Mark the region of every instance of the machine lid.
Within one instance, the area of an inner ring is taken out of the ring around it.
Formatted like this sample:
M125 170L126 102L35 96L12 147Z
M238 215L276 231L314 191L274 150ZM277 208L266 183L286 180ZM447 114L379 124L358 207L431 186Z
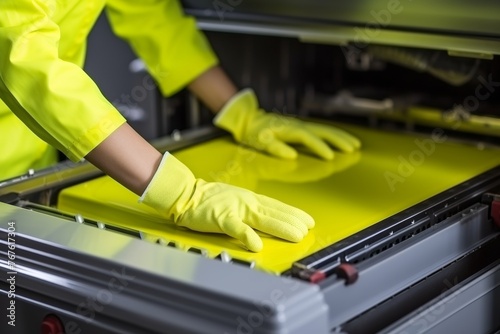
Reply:
M452 55L482 58L491 58L495 54L500 54L500 21L497 14L500 10L500 2L489 0L483 0L472 2L458 2L449 0L437 2L428 0L418 1L407 0L373 1L323 1L319 0L309 1L245 1L237 0L225 2L221 1L200 1L184 0L183 4L187 13L196 16L202 29L220 31L296 37L306 42L346 45L354 45L360 49L369 44L377 44L445 50Z

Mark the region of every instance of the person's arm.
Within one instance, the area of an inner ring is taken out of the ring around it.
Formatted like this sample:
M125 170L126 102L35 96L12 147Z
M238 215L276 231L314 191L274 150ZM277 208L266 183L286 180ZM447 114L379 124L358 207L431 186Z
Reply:
M238 93L238 89L220 66L216 66L209 69L199 76L189 84L188 89L196 96L214 113L219 112L230 99Z
M194 18L186 15L178 0L143 0L139 1L121 0L106 0L106 11L112 28L115 34L127 41L145 64L148 71L154 78L164 96L169 96L179 91L201 75L218 64L218 60L206 38L198 29Z
M90 162L124 186L138 195L142 195L153 177L159 165L163 155L137 133L127 124L123 124L85 157Z
M155 209L176 225L202 232L223 233L241 241L248 250L258 252L264 247L261 238L253 229L293 242L300 242L307 234L309 229L314 226L314 219L303 211L285 204L277 200L256 194L248 190L222 183L208 182L195 177L188 168L168 152L162 155L125 123L86 156L88 160L130 190L141 196L140 201Z
M7 106L39 137L61 151L74 161L80 160L126 121L116 109L101 93L90 77L79 67L60 58L58 47L61 34L59 27L51 17L56 0L44 1L18 0L4 0L1 5L0 16L0 96Z
M307 147L316 155L326 160L334 159L334 151L330 146L335 147L342 152L352 152L358 150L362 144L358 139L346 132L333 126L329 126L302 121L297 118L266 112L260 109L257 98L253 91L249 89L239 91L229 78L221 67L217 66L206 71L191 82L188 87L211 111L215 113L214 124L230 132L237 141L246 145L284 159L295 159L299 153L289 144L301 144Z
M116 109L104 98L90 78L78 67L59 58L58 49L60 34L59 27L51 19L50 1L4 0L0 14L0 96L22 121L43 139L63 151L74 161L84 157L129 189L139 195L141 202L157 210L173 223L201 232L224 233L241 241L249 250L260 251L264 245L254 228L281 238L296 242L300 241L314 225L314 220L304 212L274 200L237 187L197 179L185 165L167 152L162 156L148 143L129 127Z
M144 0L139 2L124 0L108 0L108 15L115 33L128 41L146 64L147 69L157 81L163 95L168 96L187 86L212 112L217 113L214 123L219 127L231 132L236 140L244 144L282 158L293 159L297 157L297 151L286 143L303 144L324 159L329 160L334 157L334 152L327 144L333 145L342 151L350 152L360 148L360 141L344 131L331 127L311 125L296 120L261 112L257 98L253 92L248 90L239 91L218 65L218 61L203 33L199 31L193 18L185 15L182 8L177 0ZM263 142L261 138L267 138L269 142Z

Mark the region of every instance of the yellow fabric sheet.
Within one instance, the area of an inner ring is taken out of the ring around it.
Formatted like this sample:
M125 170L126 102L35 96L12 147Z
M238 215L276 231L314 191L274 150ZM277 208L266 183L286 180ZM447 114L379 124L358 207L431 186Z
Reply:
M307 211L315 218L316 226L301 243L296 244L263 235L264 249L261 253L251 253L241 248L238 242L226 236L199 233L179 228L162 222L154 211L137 204L137 197L109 178L104 177L63 190L59 197L59 209L107 222L136 229L178 242L181 248L194 247L207 249L210 257L216 257L223 249L236 259L256 262L257 267L267 271L278 273L285 271L296 261L426 199L500 164L500 150L496 148L486 148L475 145L452 142L444 130L436 129L430 136L419 136L377 131L348 125L338 125L360 138L364 145L361 152L349 155L338 153L333 161L326 162L302 153L297 161L285 161L276 159L235 144L229 137L215 139L172 153L193 170L195 175L209 181L222 181L245 187L249 189L278 199Z

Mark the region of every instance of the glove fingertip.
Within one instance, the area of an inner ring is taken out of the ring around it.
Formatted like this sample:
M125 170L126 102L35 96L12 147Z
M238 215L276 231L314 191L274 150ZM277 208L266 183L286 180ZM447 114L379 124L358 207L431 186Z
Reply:
M308 230L312 229L315 225L315 221L313 217L311 215L304 211L300 209L296 209L295 216L299 219L302 224L306 226Z
M355 138L354 139L354 143L355 149L360 149L362 145L361 141L359 139Z
M247 249L253 252L260 252L263 248L263 243L260 237L253 230L249 230L245 235L245 240L242 240L245 245Z
M344 146L343 149L344 152L351 153L361 148L361 141L355 137L351 136L350 136L348 141L346 141Z
M289 239L289 241L297 243L302 241L307 234L307 231L305 234L301 233L296 233L292 236Z
M301 222L303 222L309 230L315 227L315 221L313 217L308 214L304 212L304 215L302 219L301 218Z
M354 146L346 146L341 149L344 153L353 153L356 149L356 147Z
M335 155L333 151L332 150L328 150L328 151L323 152L321 156L324 160L330 161L334 159Z
M313 229L315 226L315 222L313 218L311 217L312 218L308 221L306 221L306 225L308 229Z
M294 150L288 150L290 151L282 152L282 158L290 160L296 160L298 156L297 152Z
M244 227L236 236L245 246L249 251L256 252L260 252L263 248L263 244L262 240L256 232L249 226L245 224L244 223Z
M244 244L247 249L254 252L258 252L262 250L263 246L263 242L259 236L252 228L236 217L230 217L220 225L221 230L228 235L238 240Z
M268 148L268 152L272 155L276 156L283 159L292 160L296 160L298 156L298 154L296 150L284 144L282 145L275 144L277 145L270 145Z

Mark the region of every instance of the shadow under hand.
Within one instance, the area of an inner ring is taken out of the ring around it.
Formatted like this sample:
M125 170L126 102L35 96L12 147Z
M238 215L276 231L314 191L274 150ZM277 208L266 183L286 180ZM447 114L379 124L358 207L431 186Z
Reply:
M247 154L243 154L237 153L234 157L237 164L241 167L240 171L230 179L232 184L252 190L255 189L259 181L276 181L286 183L299 183L316 182L337 173L344 171L353 166L360 160L361 154L359 151L351 153L337 153L335 157L332 161L325 161L306 155L299 155L298 160L282 160L256 151L251 157Z

